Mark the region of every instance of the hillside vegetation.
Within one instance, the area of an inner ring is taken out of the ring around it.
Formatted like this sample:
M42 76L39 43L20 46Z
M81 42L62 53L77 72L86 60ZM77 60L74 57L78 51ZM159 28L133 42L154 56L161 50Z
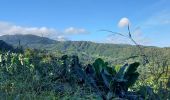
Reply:
M0 40L2 40L12 45L17 46L21 45L24 49L25 48L44 49L49 51L50 52L56 52L68 54L73 55L77 55L80 57L80 61L82 59L87 61L89 58L89 61L94 60L99 57L102 58L107 61L110 62L117 64L119 64L123 62L132 57L139 56L140 51L139 50L136 46L131 45L119 44L111 44L97 43L85 41L56 41L48 38L36 36L34 35L3 35L5 36L0 36ZM170 48L166 48L150 47L142 46L144 53L150 57L153 52L157 52L158 54L163 55L167 57L170 55Z
M20 35L16 35L16 38L10 38L11 36L1 36L0 39L5 41L1 41L0 50L0 94L1 98L6 99L38 99L43 100L50 99L54 100L59 99L72 99L70 100L80 99L113 100L117 98L121 99L138 100L167 100L170 96L170 55L170 48L142 47L147 57L148 61L147 63L144 63L145 59L141 56L139 51L137 47L130 45L108 44L104 44L82 41L66 41L64 42L51 40L51 39L30 35L22 35L20 39ZM11 39L6 39L5 37L9 38ZM34 40L29 40L33 38ZM13 47L9 45L10 43Z

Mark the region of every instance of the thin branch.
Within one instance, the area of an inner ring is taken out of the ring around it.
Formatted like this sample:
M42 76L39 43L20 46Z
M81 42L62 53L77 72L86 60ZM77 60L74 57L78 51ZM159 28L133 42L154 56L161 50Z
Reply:
M144 62L145 60L144 64L149 63L149 61L142 48L132 37L130 29L130 25L128 23L128 36L121 34L122 33L115 32L108 30L103 29L99 31L103 31L115 34L125 37L131 40L139 49L141 54L139 55L144 57Z
M127 36L117 32L115 32L108 30L103 29L98 31L103 31L115 34L128 38Z
M149 63L149 61L142 48L132 37L129 24L128 25L128 30L129 38L139 49L141 53L142 56L143 54L144 60L145 62L143 63Z
M130 25L128 23L128 30L129 38L132 38L130 29ZM136 43L136 42L135 41L135 43Z

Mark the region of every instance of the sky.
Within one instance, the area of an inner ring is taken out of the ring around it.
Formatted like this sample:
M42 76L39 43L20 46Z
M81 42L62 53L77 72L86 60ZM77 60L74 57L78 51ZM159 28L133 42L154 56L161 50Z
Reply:
M127 25L130 24L130 29L132 36L138 44L149 46L170 47L170 1L168 0L0 0L0 35L23 34L30 34L47 37L58 40L89 41L104 43L113 43L134 44L127 38L125 38L118 35L107 32L100 30L107 30L120 33L124 35L128 35Z

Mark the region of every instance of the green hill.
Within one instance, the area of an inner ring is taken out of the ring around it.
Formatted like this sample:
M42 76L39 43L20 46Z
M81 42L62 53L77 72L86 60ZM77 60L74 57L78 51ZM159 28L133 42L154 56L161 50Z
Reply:
M5 36L0 36L0 40L2 40L12 45L16 46L19 44L19 40L22 46L26 48L29 47L29 48L44 49L54 52L55 52L59 51L68 54L74 54L80 56L80 58L85 58L82 60L87 60L88 58L90 62L94 57L94 59L99 57L104 59L108 61L121 62L119 61L124 62L125 59L126 61L126 58L139 55L139 49L135 46L131 45L117 44L97 43L86 41L56 41L45 37L41 37L33 35L3 35ZM142 46L143 50L147 55L151 55L152 52L159 52L160 55L165 54L167 54L164 56L166 56L170 55L170 48L164 48L152 47Z
M57 41L44 37L42 37L34 35L26 34L28 35L22 35L18 34L16 35L6 35L0 36L0 40L3 40L8 43L14 45L18 45L18 44L20 40L21 45L37 44L51 44L56 42Z
M13 47L2 40L0 40L0 51L6 51L13 50Z

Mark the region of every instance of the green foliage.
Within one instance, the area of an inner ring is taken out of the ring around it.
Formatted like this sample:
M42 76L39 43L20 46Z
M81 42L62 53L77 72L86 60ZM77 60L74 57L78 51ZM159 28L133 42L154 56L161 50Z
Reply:
M130 64L125 73L124 77L127 81L127 83L128 87L132 86L136 81L138 79L139 75L138 71L137 73L136 71L139 65L139 63L137 62Z
M93 64L95 71L95 72L98 76L104 68L105 70L109 71L109 73L113 74L114 73L114 69L113 69L109 67L108 68L108 63L103 61L101 58L98 58L98 60L97 58Z
M78 55L81 61L87 64L88 64L87 61L91 63L97 58L101 58L110 63L118 64L122 64L123 63L128 59L139 62L143 62L143 59L138 56L140 55L138 55L140 52L136 46L127 45L115 44L108 44L96 43L85 41L57 41L53 40L43 37L36 36L32 35L7 35L3 36L0 36L0 39L6 42L15 46L18 46L18 40L22 41L21 42L21 46L24 46L22 47L27 48L44 49L48 50L52 52L56 52L57 49L59 52L62 51L62 53L72 55ZM148 57L152 56L152 52L162 51L166 58L168 55L170 55L170 49L168 48L147 47L144 47L142 46L144 52ZM158 52L159 55L163 55L162 54Z
M79 60L78 56L74 56L64 55L60 57L56 56L43 50L38 50L28 49L23 53L0 52L0 96L4 99L40 99L44 98L49 99L73 99L77 98L84 99L84 98L89 99L107 99L118 98L129 99L146 98L144 99L150 98L150 94L148 94L151 89L141 88L139 84L135 92L127 91L132 88L138 78L139 74L137 71L139 64L138 62L127 64L125 64L121 67L110 66L111 64L107 62L100 58L96 59L93 63L84 64ZM163 88L159 93L164 94L161 91L166 89ZM154 96L156 96L154 90L153 91ZM137 90L141 90L138 93Z
M120 68L120 69L116 74L114 67L108 67L107 63L106 63L101 59L99 58L98 60L97 58L93 64L92 68L88 68L89 71L85 73L88 75L89 73L91 76L92 77L90 82L89 83L89 84L93 82L94 83L90 85L94 88L95 88L98 93L101 97L105 99L108 98L107 95L110 95L109 98L113 98L115 96L121 97L125 97L127 96L126 94L128 90L128 87L133 85L137 79L139 75L140 74L136 72L137 68L139 65L139 63L133 63L128 66L128 64L126 64ZM85 80L87 80L86 78ZM90 80L89 78L88 80ZM101 88L98 88L99 87Z

